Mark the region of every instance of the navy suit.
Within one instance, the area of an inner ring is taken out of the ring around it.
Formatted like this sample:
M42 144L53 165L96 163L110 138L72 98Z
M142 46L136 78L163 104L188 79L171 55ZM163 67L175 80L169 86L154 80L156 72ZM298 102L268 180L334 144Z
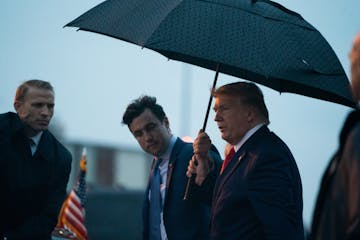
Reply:
M183 142L181 139L177 138L171 153L168 167L165 198L163 212L164 223L168 239L173 240L179 239L180 240L197 240L208 239L210 216L210 203L206 204L205 201L212 198L212 187L204 189L194 184L193 192L191 191L190 199L185 201L183 199L186 186L188 180L186 173L189 162L193 155L193 149L192 144ZM212 148L211 155L214 160L214 166L213 170L210 174L212 179L206 184L213 187L221 165L221 159L216 149ZM149 200L148 201L149 186L148 185L145 195L143 214L143 225L144 229L143 234L143 239L148 239L148 216Z
M66 188L71 168L71 154L55 138L49 131L44 131L36 151L32 157L29 142L23 131L23 127L22 123L16 114L10 113L0 114L0 226L0 237L7 236L7 239L23 239L29 240L33 239L42 240L51 238L51 233L56 224L59 211L66 195Z
M290 240L299 240L304 239L302 216L303 205L302 198L302 188L301 181L297 166L293 157L290 151L283 141L273 133L264 125L248 139L235 154L226 168L217 181L214 191L212 206L211 231L211 239L223 239L230 240L234 239L245 240L269 240L273 239Z

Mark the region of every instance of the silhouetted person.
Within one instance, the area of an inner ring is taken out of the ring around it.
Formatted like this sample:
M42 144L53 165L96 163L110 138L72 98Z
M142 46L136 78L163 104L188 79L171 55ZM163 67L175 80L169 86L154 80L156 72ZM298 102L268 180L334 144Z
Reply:
M360 110L358 109L350 113L345 121L339 137L339 145L338 149L331 160L323 176L314 212L310 236L310 240L356 240L360 239ZM359 103L360 99L360 33L355 37L352 49L350 53L351 69L351 80L352 92L355 100Z

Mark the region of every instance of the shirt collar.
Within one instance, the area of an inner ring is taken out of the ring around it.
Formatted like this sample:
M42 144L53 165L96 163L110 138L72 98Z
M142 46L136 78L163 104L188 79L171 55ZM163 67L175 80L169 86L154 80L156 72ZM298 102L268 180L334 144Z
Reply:
M43 133L43 131L40 132L34 136L29 138L32 139L37 147L39 143L42 135Z
M162 153L162 155L158 157L163 159L163 162L168 161L170 158L171 153L176 141L177 137L176 137L173 135L172 135L169 142L169 145L167 149L163 155Z
M248 131L240 141L241 142L238 142L234 147L236 153L246 141L259 129L264 125L265 125L265 123L261 123L257 125Z

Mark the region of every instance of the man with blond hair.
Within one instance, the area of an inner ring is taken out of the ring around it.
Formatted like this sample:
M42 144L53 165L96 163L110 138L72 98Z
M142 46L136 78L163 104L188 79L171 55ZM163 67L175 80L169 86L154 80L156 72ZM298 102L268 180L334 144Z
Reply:
M44 240L51 239L51 233L55 226L60 209L66 195L66 188L71 168L71 153L47 130L54 111L54 90L50 83L40 80L29 80L20 85L17 89L14 104L15 112L0 113L0 239Z

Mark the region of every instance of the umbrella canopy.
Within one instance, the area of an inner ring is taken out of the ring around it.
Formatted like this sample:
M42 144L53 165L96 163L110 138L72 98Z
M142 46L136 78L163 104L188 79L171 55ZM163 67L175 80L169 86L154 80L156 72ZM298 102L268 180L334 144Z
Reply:
M279 4L268 0L115 0L107 0L82 15L66 25L116 38L148 48L160 53L168 58L188 63L252 81L266 86L281 92L289 92L350 106L355 107L351 94L349 82L342 66L332 48L317 29L302 18L299 14L287 9Z

